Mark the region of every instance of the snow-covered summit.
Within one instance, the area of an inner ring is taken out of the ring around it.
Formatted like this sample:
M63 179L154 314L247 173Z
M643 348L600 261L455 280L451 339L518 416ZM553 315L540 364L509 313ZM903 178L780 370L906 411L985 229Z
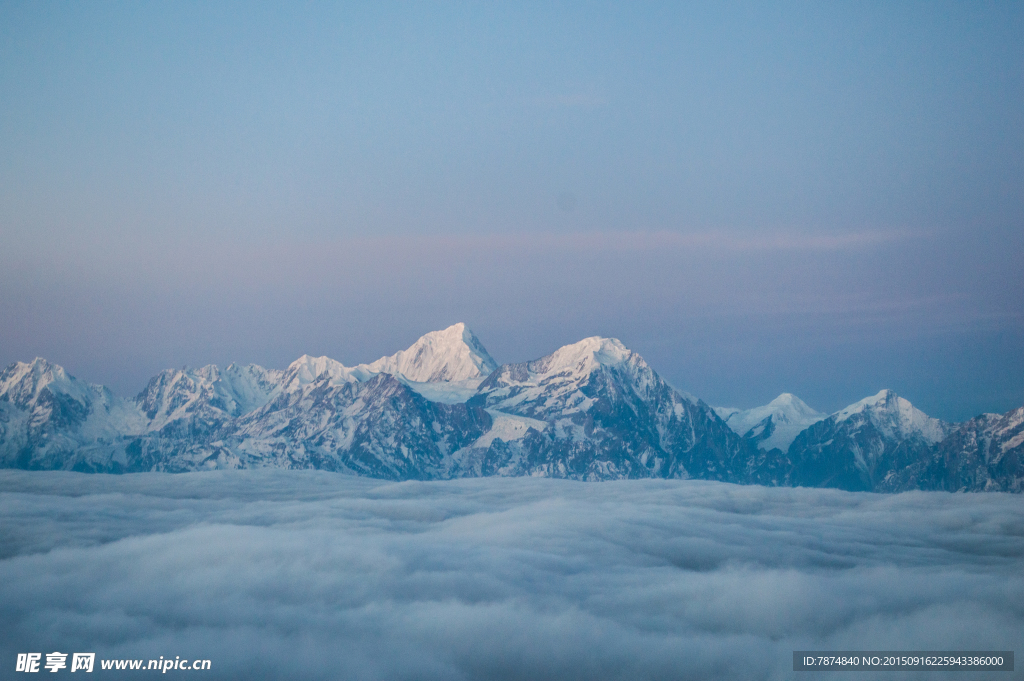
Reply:
M359 367L374 373L387 373L416 382L456 382L484 378L496 369L498 365L490 356L480 341L464 323L458 323L445 329L425 334L407 349Z
M815 410L791 393L783 393L768 404L747 410L717 409L715 410L737 434L755 439L760 449L769 450L775 447L785 452L798 434L812 424L824 419L827 415Z
M798 397L790 393L782 393L767 405L776 409L781 414L794 414L798 416L812 417L819 416L825 417L823 413L817 411L810 407Z
M809 424L825 418L826 414L817 411L810 407L798 397L790 393L782 393L766 405L744 410L740 410L728 408L716 408L716 412L732 426L735 431L742 434L768 416L772 416L777 425L802 423Z
M363 368L358 367L350 368L335 360L325 356L315 357L308 355L302 355L288 366L282 379L284 390L289 391L299 390L308 385L325 380L332 385L340 385L356 381L366 380L371 374Z
M862 418L868 420L886 436L901 439L918 436L933 444L942 440L950 430L950 425L938 419L932 418L916 408L907 400L898 396L893 390L883 389L878 393L848 406L832 415L836 423Z
M611 399L628 394L640 400L670 399L670 393L691 403L697 402L692 396L674 390L657 375L640 355L630 350L615 338L591 337L563 347L544 357L530 362L502 365L480 385L479 392L485 395L488 406L536 418L548 418L554 415L587 411L594 403L596 394L605 394Z
M16 362L5 369L0 375L0 393L13 403L23 407L32 404L39 398L40 392L46 389L53 393L65 395L84 403L90 398L92 390L90 385L73 377L61 366L49 362L45 359L38 357L31 362Z
M223 370L212 364L197 368L168 369L155 376L134 400L150 421L148 429L157 432L173 422L198 418L210 423L240 416L264 405L278 386L283 372L264 368L255 364L241 365L233 363Z
M557 374L565 372L576 374L586 374L601 366L619 366L634 358L640 359L617 339L593 336L560 348L548 356L528 363L529 372L536 374Z
M464 402L474 394L479 383L498 366L477 338L464 324L460 323L446 329L425 334L407 349L370 363L347 367L340 362L325 356L316 357L304 355L296 360L277 378L284 393L293 395L306 392L324 383L333 387L369 381L379 374L390 374L433 401L452 403Z
M597 337L591 337L562 347L547 356L528 362L503 365L480 386L481 391L513 386L524 388L530 386L552 388L555 384L575 389L589 380L591 374L605 369L620 373L624 372L632 378L638 378L643 382L649 382L653 376L653 372L641 357L627 348L618 339Z
M114 396L107 388L77 379L60 366L40 357L28 363L16 362L0 372L0 465L47 469L69 467L91 457L99 449L99 459L109 459L109 452L103 448L128 432L140 432L146 419L134 403Z
M535 361L502 365L481 383L478 394L466 404L485 407L493 422L494 437L486 436L477 442L488 445L488 455L502 474L572 477L589 480L631 477L706 477L726 480L746 469L753 448L736 436L704 403L671 387L641 357L614 338L592 337L562 347ZM702 446L714 442L714 457L704 458Z

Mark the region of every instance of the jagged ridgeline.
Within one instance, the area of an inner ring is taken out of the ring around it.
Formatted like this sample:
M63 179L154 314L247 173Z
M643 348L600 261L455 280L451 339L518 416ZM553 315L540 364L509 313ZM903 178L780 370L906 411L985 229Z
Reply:
M180 472L229 468L314 468L394 480L492 476L543 476L594 481L633 478L695 478L747 484L812 486L890 492L913 489L1020 492L1024 481L1024 407L1002 415L987 414L959 425L933 420L888 389L828 416L786 393L764 407L746 410L714 408L666 383L643 359L614 339L590 337L530 363L498 365L469 328L461 324L424 335L406 351L352 368L326 357L301 357L283 371L251 365L163 371L134 399L122 399L103 387L85 383L43 359L11 365L0 374L0 467L114 473L142 471Z

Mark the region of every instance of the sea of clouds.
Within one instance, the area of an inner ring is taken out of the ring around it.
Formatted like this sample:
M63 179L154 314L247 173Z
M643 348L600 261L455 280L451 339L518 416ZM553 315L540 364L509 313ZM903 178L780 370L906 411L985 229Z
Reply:
M792 671L793 650L1024 650L1024 497L1000 494L854 494L831 490L770 488L692 481L633 481L593 483L524 478L391 483L312 471L240 471L112 476L0 470L0 662L3 678L12 677L18 652L95 652L98 658L210 658L211 671L168 671L169 675L211 679L726 679L853 678L848 675ZM977 672L886 672L885 679L980 678ZM130 671L99 671L98 677L132 678Z

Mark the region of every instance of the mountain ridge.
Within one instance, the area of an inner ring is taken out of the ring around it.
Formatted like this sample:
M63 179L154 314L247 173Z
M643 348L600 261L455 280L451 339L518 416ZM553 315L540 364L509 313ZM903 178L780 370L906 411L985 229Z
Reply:
M152 470L179 471L248 467L316 468L389 479L436 479L488 475L567 477L586 481L643 477L712 479L743 484L827 486L858 491L896 492L911 489L1021 491L1024 448L1024 407L1002 415L984 415L963 424L949 424L929 417L889 389L825 416L788 393L752 410L717 409L669 385L638 355L613 338L588 337L530 362L498 365L465 324L422 335L409 349L349 368L331 358L303 355L283 370L236 364L162 371L133 399L118 398L106 388L80 381L45 359L14 363L0 373L0 467L117 472Z

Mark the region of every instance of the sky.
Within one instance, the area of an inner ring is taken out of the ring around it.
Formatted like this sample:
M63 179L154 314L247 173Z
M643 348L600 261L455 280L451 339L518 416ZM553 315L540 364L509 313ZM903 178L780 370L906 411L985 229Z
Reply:
M718 406L754 407L787 390L821 411L832 411L889 387L932 416L955 421L1024 405L1024 6L1019 3L349 3L75 3L2 1L0 16L0 366L42 355L83 379L131 397L162 368L241 362L281 368L306 352L356 365L405 348L423 333L465 321L499 362L526 361L588 336L618 337L674 385Z
M598 484L516 477L394 483L324 472L267 470L113 476L0 470L0 652L7 665L22 651L95 652L98 678L152 678L152 672L101 672L100 659L210 659L202 678L525 680L793 679L793 650L1021 650L1024 639L1024 509L1017 495L921 493L874 495L823 489L738 486L714 482L634 480ZM885 679L977 679L979 672L887 672ZM846 673L818 672L815 680L849 679Z

